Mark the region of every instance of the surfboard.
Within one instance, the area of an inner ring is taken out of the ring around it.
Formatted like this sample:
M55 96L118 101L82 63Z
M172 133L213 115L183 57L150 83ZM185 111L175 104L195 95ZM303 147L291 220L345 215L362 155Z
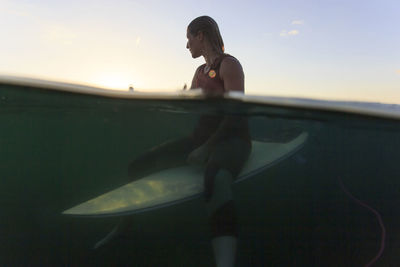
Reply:
M130 183L78 205L64 211L63 214L67 215L101 217L127 215L160 208L177 204L200 196L203 191L203 176L204 168L197 166L188 165L180 167L173 168L154 173L148 176ZM286 143L280 143L252 141L252 151L249 159L235 182L240 182L257 174L272 166L296 152L306 141L308 134L304 132L292 140Z

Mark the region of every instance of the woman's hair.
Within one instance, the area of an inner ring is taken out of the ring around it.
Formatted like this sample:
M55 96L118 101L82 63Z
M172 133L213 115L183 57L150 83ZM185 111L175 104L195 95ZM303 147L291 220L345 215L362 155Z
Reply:
M200 32L202 32L206 37L212 46L212 47L216 52L220 53L224 53L224 45L222 37L220 33L218 25L215 20L208 16L202 16L193 20L188 26L188 30L191 34L195 36Z

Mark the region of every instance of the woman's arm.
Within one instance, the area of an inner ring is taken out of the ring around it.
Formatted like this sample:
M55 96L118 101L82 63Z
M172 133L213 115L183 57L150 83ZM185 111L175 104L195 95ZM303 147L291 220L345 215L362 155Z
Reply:
M244 73L242 67L240 63L237 59L230 57L226 57L222 62L220 68L220 76L224 83L225 92L234 91L244 92Z

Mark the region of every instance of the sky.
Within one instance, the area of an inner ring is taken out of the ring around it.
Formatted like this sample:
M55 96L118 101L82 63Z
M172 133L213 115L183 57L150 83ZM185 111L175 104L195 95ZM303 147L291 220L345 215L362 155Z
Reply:
M66 1L54 0L0 0L0 75L13 75L98 86L103 88L127 90L131 84L138 91L176 91L182 89L185 83L190 85L194 72L198 66L204 63L204 58L193 59L186 47L186 29L191 20L202 15L209 15L217 21L224 40L226 52L236 57L244 67L246 93L253 95L295 97L336 100L362 101L400 104L400 18L400 0L248 0L244 1L210 0L163 0L70 0Z

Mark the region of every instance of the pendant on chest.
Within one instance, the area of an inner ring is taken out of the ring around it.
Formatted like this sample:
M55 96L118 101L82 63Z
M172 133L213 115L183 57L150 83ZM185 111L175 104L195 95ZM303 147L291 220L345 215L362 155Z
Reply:
M211 70L208 72L208 76L211 78L215 78L216 76L216 71L215 70Z

